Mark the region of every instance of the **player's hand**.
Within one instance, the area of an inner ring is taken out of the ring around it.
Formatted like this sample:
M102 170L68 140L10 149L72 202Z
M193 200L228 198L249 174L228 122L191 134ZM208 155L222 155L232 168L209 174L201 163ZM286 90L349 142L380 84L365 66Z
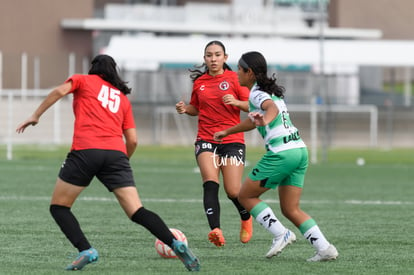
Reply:
M256 112L250 112L248 115L249 117L253 122L256 126L265 126L266 124L265 120L264 119L264 115L262 113Z
M222 97L223 103L227 105L231 105L236 106L238 101L238 100L235 99L234 96L230 94L227 94Z
M213 139L216 141L221 142L223 138L227 136L226 132L224 131L220 131L215 133L214 132Z
M19 133L23 133L26 128L31 125L34 126L39 122L39 119L34 117L30 117L25 121L20 124L16 129L16 132Z
M182 114L186 113L186 103L185 105L184 101L179 101L179 102L175 104L177 105L175 105L177 113Z

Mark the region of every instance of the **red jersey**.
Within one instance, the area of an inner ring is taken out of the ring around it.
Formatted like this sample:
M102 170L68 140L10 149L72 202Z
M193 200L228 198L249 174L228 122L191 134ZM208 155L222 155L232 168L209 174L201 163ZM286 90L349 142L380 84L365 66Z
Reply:
M198 127L197 140L204 140L210 142L217 143L213 138L214 133L228 128L240 123L240 109L234 106L224 104L222 97L227 94L232 94L236 100L247 101L249 94L249 90L245 87L239 85L237 73L226 69L222 75L211 76L207 72L194 81L190 104L194 106L199 111L198 116ZM244 132L233 134L224 138L222 143L231 143L235 142L244 143Z
M73 110L75 118L73 141L71 150L94 149L116 150L126 153L126 146L123 137L123 131L132 128L136 128L131 105L129 100L124 94L111 84L105 81L97 75L83 75L75 74L65 81L72 81L72 90L69 92L73 93Z

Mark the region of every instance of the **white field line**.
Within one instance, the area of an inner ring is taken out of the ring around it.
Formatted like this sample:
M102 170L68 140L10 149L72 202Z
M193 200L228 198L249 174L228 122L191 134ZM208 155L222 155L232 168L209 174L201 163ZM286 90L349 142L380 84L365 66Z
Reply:
M372 200L351 200L338 201L328 200L302 200L301 204L338 204L361 205L414 205L414 201L394 201ZM0 201L50 201L50 197L42 196L0 196ZM179 199L157 198L144 199L141 200L144 202L171 203L202 203L202 199ZM107 197L79 197L78 200L83 201L113 202L117 202L115 198ZM264 201L268 203L279 203L279 200L265 199ZM220 203L231 203L227 200L225 200Z

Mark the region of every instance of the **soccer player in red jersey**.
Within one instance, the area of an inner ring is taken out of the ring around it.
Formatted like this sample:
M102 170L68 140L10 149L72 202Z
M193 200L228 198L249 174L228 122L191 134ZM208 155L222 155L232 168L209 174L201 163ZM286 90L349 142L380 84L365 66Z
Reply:
M224 188L228 197L234 204L240 215L241 221L240 238L241 242L246 243L251 239L253 230L251 216L239 202L237 198L240 191L245 159L244 133L235 134L227 137L220 142L215 141L213 137L214 133L236 125L240 122L240 110L248 111L248 89L240 86L237 76L226 63L228 57L223 44L219 41L210 41L204 49L204 63L200 69L190 70L193 83L191 99L189 105L182 101L176 103L176 109L179 114L187 114L193 116L198 116L198 131L195 144L195 155L200 171L203 184L203 200L204 208L211 231L208 235L209 241L219 247L226 243L220 225L219 182L220 171L222 173Z
M105 55L98 55L93 59L91 68L88 75L75 74L70 77L62 84L51 91L30 117L18 126L16 130L20 134L30 125L36 125L45 111L60 99L69 94L73 94L73 110L75 117L74 133L71 149L61 167L52 197L50 207L51 214L62 231L79 253L76 259L65 268L69 270L80 270L87 264L98 261L98 251L90 245L71 209L72 205L80 194L90 183L95 176L104 184L108 191L113 192L128 217L134 222L143 226L159 239L172 248L189 271L199 271L199 261L184 243L176 239L162 219L155 213L144 208L136 188L129 160L132 156L137 146L137 134L131 104L127 97L131 90L119 76L116 64L112 57Z

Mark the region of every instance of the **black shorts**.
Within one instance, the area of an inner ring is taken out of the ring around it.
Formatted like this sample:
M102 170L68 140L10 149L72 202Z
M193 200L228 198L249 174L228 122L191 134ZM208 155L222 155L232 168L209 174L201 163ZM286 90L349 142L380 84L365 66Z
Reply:
M92 180L95 175L105 186L111 193L115 188L130 186L135 186L132 169L131 168L128 157L122 152L113 150L88 149L86 150L75 150L68 153L66 159L62 165L59 174L59 178L66 182L79 186L88 186Z
M205 152L211 152L217 154L221 158L234 158L243 163L245 163L245 144L241 143L228 143L224 144L220 143L213 143L202 140L195 142L195 156L197 157L200 153Z

